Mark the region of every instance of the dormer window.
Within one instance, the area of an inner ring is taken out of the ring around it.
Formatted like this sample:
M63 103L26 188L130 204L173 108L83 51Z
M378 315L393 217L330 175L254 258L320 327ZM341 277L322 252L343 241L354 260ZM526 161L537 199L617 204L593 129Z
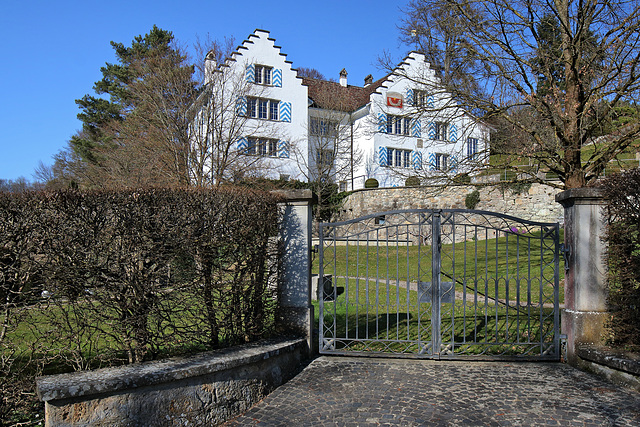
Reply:
M255 83L267 85L272 85L272 67L265 66L261 65L255 65Z

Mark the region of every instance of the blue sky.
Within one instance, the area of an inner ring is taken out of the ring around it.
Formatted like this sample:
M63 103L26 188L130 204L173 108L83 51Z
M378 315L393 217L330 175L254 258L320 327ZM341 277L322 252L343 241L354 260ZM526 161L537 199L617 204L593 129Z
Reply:
M361 85L366 74L373 74L374 79L384 75L376 66L376 59L386 50L399 61L409 49L399 44L397 27L405 1L353 0L310 2L284 0L274 1L174 1L165 0L145 1L28 1L5 0L0 7L0 33L2 61L0 67L0 122L2 133L0 140L0 179L15 179L22 176L30 180L39 161L51 164L53 155L67 145L68 139L82 126L75 116L79 111L74 101L92 91L93 83L101 78L100 67L115 60L110 40L128 45L135 36L147 33L154 24L163 29L171 31L179 42L188 49L195 43L196 39L234 37L238 44L257 28L268 30L294 66L316 68L326 76L337 78L342 67L347 68L349 83Z

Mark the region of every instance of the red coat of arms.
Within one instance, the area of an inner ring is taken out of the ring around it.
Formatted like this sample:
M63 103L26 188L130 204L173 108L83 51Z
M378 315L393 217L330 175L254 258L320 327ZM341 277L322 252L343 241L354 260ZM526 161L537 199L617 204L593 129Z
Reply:
M387 106L397 108L403 108L403 98L401 94L394 92L388 92L387 95Z

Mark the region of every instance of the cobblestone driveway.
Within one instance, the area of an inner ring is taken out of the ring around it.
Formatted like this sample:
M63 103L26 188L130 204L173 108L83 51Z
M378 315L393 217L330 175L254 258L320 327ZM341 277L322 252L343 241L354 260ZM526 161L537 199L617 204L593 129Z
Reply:
M567 365L552 363L460 362L332 357L320 357L307 366L302 373L278 389L242 416L230 421L227 425L290 426L375 426L380 425L533 426L547 425L570 426L640 426L640 394L602 381Z

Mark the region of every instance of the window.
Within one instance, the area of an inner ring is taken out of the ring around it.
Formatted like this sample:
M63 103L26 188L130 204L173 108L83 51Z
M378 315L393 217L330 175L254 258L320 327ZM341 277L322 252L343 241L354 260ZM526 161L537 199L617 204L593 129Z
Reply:
M334 155L333 150L329 149L319 149L316 153L316 161L317 165L324 168L326 167L330 167L333 165Z
M255 83L267 85L271 85L272 79L271 80L272 72L272 67L269 67L261 65L255 65Z
M401 116L391 115L387 115L387 133L391 134L404 135L410 135L410 118Z
M435 139L438 140L446 141L447 139L447 133L448 123L446 122L435 122Z
M413 91L414 95L413 94L414 98L413 97L414 102L414 106L419 107L427 107L428 105L428 95L426 91L420 90L415 90Z
M310 134L318 136L329 136L333 137L337 135L338 123L339 122L335 121L319 118L312 117L310 120Z
M470 160L477 160L478 156L478 139L469 137L468 139L467 137L467 159Z
M411 150L395 149L396 148L387 147L387 164L384 166L391 166L407 168L411 167L410 163L411 155Z
M267 138L249 137L246 152L246 154L264 157L277 157L278 153L278 139Z
M255 118L273 120L278 120L279 116L279 101L270 99L249 97L247 99L247 116Z
M446 154L437 153L435 156L435 164L434 166L436 170L445 171L448 169L448 160L449 156L450 155Z

